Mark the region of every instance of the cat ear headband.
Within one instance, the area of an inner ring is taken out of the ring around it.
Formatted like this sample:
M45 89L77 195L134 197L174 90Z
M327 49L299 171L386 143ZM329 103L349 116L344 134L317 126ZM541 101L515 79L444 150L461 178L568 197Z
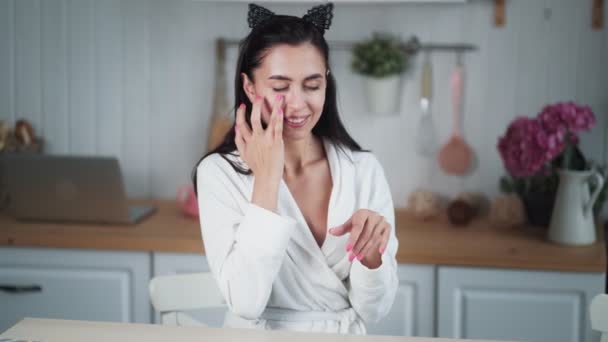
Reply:
M316 6L310 9L302 18L302 19L311 23L320 30L323 35L330 26L333 16L333 3L327 3L325 4ZM254 28L276 15L273 12L263 7L251 3L249 4L248 19L249 28Z

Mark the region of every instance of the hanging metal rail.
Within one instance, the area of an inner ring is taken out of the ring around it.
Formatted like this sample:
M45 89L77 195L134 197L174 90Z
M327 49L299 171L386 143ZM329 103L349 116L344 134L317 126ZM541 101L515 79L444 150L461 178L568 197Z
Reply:
M414 55L421 51L430 52L455 52L459 53L478 50L475 45L464 43L456 43L452 44L448 43L421 43L416 36L413 36L403 43L402 46L403 51L411 55ZM355 46L356 42L342 41L328 41L329 46L333 49L348 50L352 49ZM220 48L230 47L231 46L238 46L239 40L223 38L218 38L217 43Z

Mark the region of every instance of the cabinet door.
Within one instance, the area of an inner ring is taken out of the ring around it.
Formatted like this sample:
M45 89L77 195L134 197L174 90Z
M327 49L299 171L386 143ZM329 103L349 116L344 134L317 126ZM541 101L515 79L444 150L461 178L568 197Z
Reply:
M206 258L201 254L162 253L153 253L153 276L164 275L191 273L210 272ZM216 327L222 327L225 314L228 309L217 309L204 309L191 311L187 313L199 321L209 326ZM160 323L160 317L156 311L153 318L155 323Z
M378 323L368 326L368 334L379 335L408 336L417 336L432 337L434 333L434 304L435 282L435 267L424 265L399 265L398 273L399 277L399 286L394 303L388 315Z
M149 323L151 319L151 312L147 295L147 286L150 273L149 255L145 253L88 251L80 250L32 248L0 248L0 284L6 290L0 290L0 331L4 331L25 317L32 317L66 319ZM13 286L33 286L40 288L20 293L14 293L9 290Z
M586 273L458 268L453 267L440 267L438 274L439 294L438 303L439 337L482 339L517 340L536 342L583 341L589 342L599 340L598 334L591 330L589 320L588 307L591 299L602 290L604 274Z

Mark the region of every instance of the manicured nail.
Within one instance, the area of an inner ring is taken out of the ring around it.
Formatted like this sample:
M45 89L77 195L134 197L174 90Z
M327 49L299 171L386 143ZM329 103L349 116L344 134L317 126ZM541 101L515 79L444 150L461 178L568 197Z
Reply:
M351 262L355 259L355 255L354 253L350 253L348 258L349 262Z
M261 96L257 95L255 99L257 101L259 101L263 98Z
M282 99L282 95L278 94L276 97L276 100L279 101Z
M361 254L357 255L356 257L360 262L363 258L363 255Z
M385 249L381 247L379 250L380 254L384 254L385 250Z
M241 109L245 107L245 104L243 103L241 103L239 107Z
M346 251L348 252L352 250L353 246L351 244L347 244L346 247Z

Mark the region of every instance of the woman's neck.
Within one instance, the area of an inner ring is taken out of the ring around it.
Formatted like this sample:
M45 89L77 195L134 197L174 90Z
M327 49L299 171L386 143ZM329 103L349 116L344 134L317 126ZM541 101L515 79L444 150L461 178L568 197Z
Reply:
M320 159L325 157L325 152L323 146L322 139L311 134L307 138L295 140L284 140L285 156L285 172L291 175L296 175L301 173L307 165Z

